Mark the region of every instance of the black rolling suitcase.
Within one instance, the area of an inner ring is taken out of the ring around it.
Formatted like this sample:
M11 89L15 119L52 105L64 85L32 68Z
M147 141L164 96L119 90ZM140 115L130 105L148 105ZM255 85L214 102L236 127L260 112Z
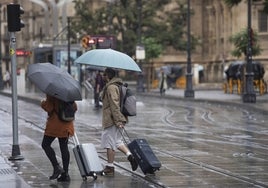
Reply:
M81 175L84 181L85 180L87 179L87 176L91 176L95 179L93 180L97 179L97 174L101 174L102 176L102 173L101 173L103 169L102 165L95 147L94 144L90 143L80 144L76 134L75 134L73 138L75 145L74 149L73 147L73 152Z
M138 163L140 167L144 174L154 174L156 170L160 170L161 164L161 163L156 156L148 143L146 139L134 139L127 144L130 151L131 152ZM124 133L122 133L125 143L127 143L127 142L123 134ZM129 137L126 131L123 129L128 138L130 138Z

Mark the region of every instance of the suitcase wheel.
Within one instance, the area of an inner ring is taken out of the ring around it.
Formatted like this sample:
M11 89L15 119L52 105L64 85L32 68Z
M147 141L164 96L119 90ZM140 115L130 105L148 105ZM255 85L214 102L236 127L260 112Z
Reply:
M85 176L82 177L84 182L85 181L87 180L87 177Z
M92 175L92 176L94 179L95 181L97 178L97 174L94 172Z
M145 172L144 174L148 174L155 175L155 171L159 170L158 171L161 169L159 168L154 168L152 169L151 169Z
M155 172L149 171L151 172L144 172L145 175L155 175Z

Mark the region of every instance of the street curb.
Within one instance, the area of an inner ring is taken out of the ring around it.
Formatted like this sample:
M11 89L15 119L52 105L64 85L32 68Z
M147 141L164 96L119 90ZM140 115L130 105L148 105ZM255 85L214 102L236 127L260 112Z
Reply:
M240 101L237 100L227 101L212 99L202 99L190 98L186 98L179 96L175 96L166 94L165 96L160 96L159 93L147 92L149 93L137 93L137 96L144 97L142 96L148 97L152 97L162 99L164 98L169 99L175 100L177 99L185 101L200 102L204 102L216 104L227 105L234 105L241 108L251 109L251 110L253 109L259 113L263 113L268 114L268 110L264 109L263 109L260 107L256 107L256 104L265 102L268 103L268 101L267 99L257 100L257 103L243 103L242 100Z
M268 99L263 99L259 100L258 99L256 103L243 103L241 98L241 101L235 100L230 101L226 101L214 99L203 99L189 98L185 98L180 96L176 96L167 94L164 96L160 96L159 93L155 92L148 92L144 93L138 92L136 93L137 97L152 97L161 99L165 98L166 99L170 99L174 100L179 99L179 100L197 102L204 102L216 104L227 105L234 105L238 107L243 108L249 109L259 112L257 113L261 113L268 114L268 110L266 109L262 109L261 107L255 106L258 105L260 103L268 103ZM23 100L27 102L32 103L38 105L40 105L40 101L42 97L32 96L26 96L18 95L18 99ZM11 93L3 91L0 91L0 95L1 94L5 96L10 97L13 95Z
M28 102L38 105L40 105L41 96L40 98L34 97L30 97L26 96L18 95L18 99ZM8 97L12 97L12 94L7 92L1 91L0 90L0 94Z

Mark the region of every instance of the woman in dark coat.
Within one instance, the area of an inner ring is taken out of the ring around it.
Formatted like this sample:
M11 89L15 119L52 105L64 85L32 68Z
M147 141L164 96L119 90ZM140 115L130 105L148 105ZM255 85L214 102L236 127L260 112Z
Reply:
M70 181L70 178L68 174L68 171L70 159L70 155L68 147L68 139L69 137L74 135L74 125L73 121L67 122L60 120L57 113L59 108L59 104L60 100L54 97L47 95L45 100L41 100L41 107L46 111L48 115L47 119L46 126L42 143L42 148L43 148L53 167L53 173L50 177L49 179L51 180L56 179L59 181ZM63 168L58 163L54 149L51 146L52 142L57 138L58 138L61 154L62 158ZM75 111L77 110L77 106L75 102L74 105L73 103Z

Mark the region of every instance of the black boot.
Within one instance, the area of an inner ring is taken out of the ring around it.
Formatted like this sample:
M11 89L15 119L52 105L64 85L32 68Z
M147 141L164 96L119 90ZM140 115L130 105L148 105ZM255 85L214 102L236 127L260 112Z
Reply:
M59 182L70 182L70 178L69 174L64 172L64 174L63 172L59 178L57 178L58 183Z
M131 165L132 169L132 171L133 171L137 170L138 166L138 164L136 160L132 154L128 156L128 159Z
M59 165L58 165L54 167L54 170L52 176L49 177L50 181L51 180L57 179L60 174L64 173L64 172L63 168Z

